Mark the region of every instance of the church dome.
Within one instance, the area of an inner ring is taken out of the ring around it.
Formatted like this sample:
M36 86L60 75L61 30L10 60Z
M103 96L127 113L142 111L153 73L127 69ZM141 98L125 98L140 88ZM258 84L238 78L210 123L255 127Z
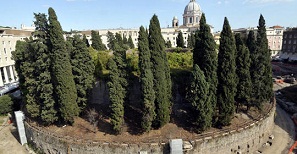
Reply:
M186 14L194 12L201 12L201 8L200 8L199 4L196 3L196 0L190 0L189 4L186 6L184 10L184 14Z

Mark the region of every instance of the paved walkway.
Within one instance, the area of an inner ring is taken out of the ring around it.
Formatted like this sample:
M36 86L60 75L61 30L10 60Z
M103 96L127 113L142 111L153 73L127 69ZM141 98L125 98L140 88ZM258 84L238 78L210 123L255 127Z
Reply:
M295 139L295 126L293 122L290 117L290 115L283 110L277 105L276 111L276 115L275 124L273 132L274 138L272 141L272 145L264 148L261 148L260 151L265 154L287 154L290 148L294 143Z

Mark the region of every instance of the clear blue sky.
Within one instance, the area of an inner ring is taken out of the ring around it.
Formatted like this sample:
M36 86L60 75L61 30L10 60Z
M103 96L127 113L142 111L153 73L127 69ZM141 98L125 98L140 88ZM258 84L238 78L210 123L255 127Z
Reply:
M0 26L11 26L19 28L21 24L25 24L27 26L31 25L34 19L33 12L38 13L47 13L48 7L53 7L64 30L68 31L71 29L77 30L117 28L121 27L126 28L139 28L140 25L149 26L149 21L153 14L157 14L159 18L162 27L166 27L171 24L172 16L177 16L182 25L182 15L185 7L189 2L191 0L3 0L1 3L1 15ZM227 17L232 28L252 27L257 25L260 13L262 13L266 21L266 25L269 26L278 25L286 27L297 27L297 0L196 0L200 5L203 11L206 15L207 23L214 26L215 31L221 30L224 17Z

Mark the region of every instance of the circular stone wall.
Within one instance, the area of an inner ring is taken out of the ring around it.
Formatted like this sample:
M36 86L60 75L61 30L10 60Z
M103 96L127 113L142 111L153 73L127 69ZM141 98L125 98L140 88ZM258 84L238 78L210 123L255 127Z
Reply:
M272 106L267 113L267 114L261 117L255 122L248 123L234 130L223 131L224 130L210 134L197 137L199 139L188 141L184 140L184 146L186 142L186 145L191 148L186 149L188 154L195 154L199 153L203 154L222 153L227 154L248 153L252 153L261 147L268 139L272 132L274 125L275 105L270 105ZM47 154L57 153L64 154L68 153L75 154L82 154L80 153L89 154L116 154L131 153L136 154L140 153L151 154L158 154L169 153L168 143L141 143L137 144L121 143L96 142L89 140L76 139L68 137L60 137L43 130L24 121L26 131L27 141L37 149L41 150Z

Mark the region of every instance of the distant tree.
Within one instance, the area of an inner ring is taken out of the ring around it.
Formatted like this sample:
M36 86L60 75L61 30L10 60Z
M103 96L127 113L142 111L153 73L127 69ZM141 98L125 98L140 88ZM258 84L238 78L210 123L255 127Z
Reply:
M179 31L177 38L176 37L177 47L179 47L184 48L185 44L184 46L184 40L182 32L183 31Z
M100 37L99 32L92 30L91 33L92 47L97 50L101 51L106 50L106 46L102 43L101 35Z
M233 35L227 18L225 16L224 22L223 29L221 33L220 44L218 56L218 76L217 101L219 109L219 120L218 118L219 125L224 126L229 125L231 121L232 117L234 113L234 99L236 92L236 70L235 55L236 49L235 40Z
M126 36L124 35L122 36L123 40L123 44L128 44L128 40Z
M239 104L242 104L247 106L247 109L249 109L251 105L250 102L252 88L252 84L250 74L250 56L248 48L246 47L241 38L240 34L236 34L235 36L237 51L236 63L237 69L236 67L236 72L238 79L237 88L237 92L235 98L235 100L237 104L236 110L238 113Z
M131 36L130 34L128 40L128 44L130 48L130 49L134 49L135 47Z
M93 76L95 68L88 50L86 46L83 41L78 37L80 36L74 36L73 43L72 41L73 48L74 49L70 51L70 56L72 68L72 74L73 74L77 92L77 103L81 110L84 110L87 104L91 88L94 81L94 77Z
M110 50L114 50L115 46L114 48L116 41L116 39L113 33L109 31L108 30L107 36L107 40L108 44L107 45L109 49Z
M272 75L271 56L271 55L270 51L268 47L268 43L266 31L265 20L261 13L259 20L258 32L257 39L257 51L260 55L259 56L259 62L263 64L259 64L262 65L263 65L263 74L261 78L261 82L263 83L263 89L261 98L263 98L262 104L264 100L265 101L269 101L270 99L273 95L273 91L272 86L273 88ZM261 104L260 107L262 106Z
M166 49L167 48L171 48L172 46L171 41L169 39L165 44Z
M209 84L209 88L210 102L212 105L212 110L208 111L211 112L212 116L215 116L215 114L217 103L217 86L218 82L217 75L217 69L218 65L216 49L216 44L215 42L209 26L206 22L205 14L203 13L200 20L200 30L196 32L196 39L194 42L196 43L193 52L193 54L194 66L196 63L203 72L205 76L206 82L210 83ZM195 37L194 35L191 37Z
M187 42L187 48L191 48L190 49L194 48L195 45L192 38L193 34L192 36L193 33L192 33L188 35Z
M202 131L204 131L212 125L212 117L213 109L212 105L210 101L209 89L209 85L205 79L205 77L203 71L201 70L197 64L195 64L191 75L191 81L190 86L187 93L187 98L190 103L191 103L194 110L195 124L196 125L198 126L197 130Z
M154 79L154 89L156 96L155 102L156 110L157 111L155 111L157 115L155 120L154 121L154 126L157 127L161 127L168 123L170 119L171 105L172 105L170 101L171 99L171 82L170 71L168 62L165 51L165 42L162 36L161 31L160 24L157 16L155 15L151 18L149 28L149 48L151 51L151 60L153 64L152 71L153 69Z
M10 96L8 95L4 95L0 97L0 115L3 115L11 112L12 110L13 101L12 100Z
M59 109L61 119L65 122L74 123L74 117L79 114L79 108L77 102L76 103L77 98L77 94L73 77L69 55L69 52L67 52L61 26L58 20L54 9L50 7L48 10L49 18L49 36L51 49L52 61L52 80L54 89L54 93Z
M145 30L143 26L140 27L140 28L138 40L139 60L140 77L141 87L141 96L142 112L143 112L141 124L142 129L147 132L151 130L153 120L154 120L156 115L155 110L155 103L154 105L155 97L155 93L153 89L154 85L154 78L151 68L152 70L152 64L150 60L151 56L150 50L149 49L148 34Z
M90 47L90 45L88 39L87 39L85 34L83 34L83 42L87 45L85 46Z
M124 46L122 35L118 33L117 34L116 32L115 37L117 44L118 45L123 48L123 44Z

